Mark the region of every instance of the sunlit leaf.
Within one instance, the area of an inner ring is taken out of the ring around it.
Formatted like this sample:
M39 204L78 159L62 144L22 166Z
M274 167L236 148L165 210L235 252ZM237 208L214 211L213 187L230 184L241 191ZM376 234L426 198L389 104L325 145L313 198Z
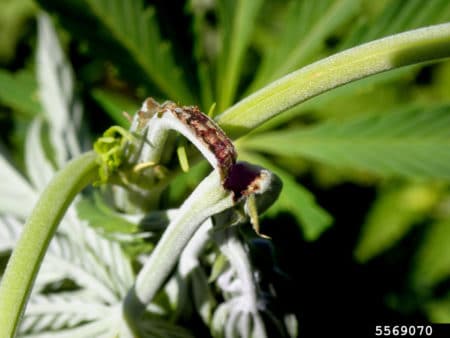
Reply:
M374 8L376 5L371 4L372 9L369 14L365 16L361 16L356 24L352 26L350 31L347 35L347 37L339 47L341 50L349 47L389 35L429 25L447 22L450 18L450 6L447 0L429 0L425 2L418 0L391 0L384 2L383 8Z
M25 318L21 326L21 331L24 332L30 331L34 332L51 331L55 331L80 325L88 321L103 319L107 313L112 310L106 305L97 300L93 299L91 295L85 292L73 291L75 292L60 292L56 294L40 295L34 295L27 306Z
M17 221L14 217L8 216L2 216L0 219L0 255L8 251L12 250L16 242L19 237L21 230L21 223Z
M279 22L281 27L274 35L270 41L266 41L264 46L261 47L263 54L263 61L258 71L256 78L249 91L250 93L264 85L304 65L309 61L316 59L320 56L320 52L325 48L327 38L331 37L335 32L336 28L348 21L357 13L361 4L360 0L311 1L302 1L294 0L289 2L285 7L285 12L283 17ZM270 16L263 19L266 24L270 21ZM280 34L283 38L279 39Z
M46 157L41 136L43 124L41 119L35 119L32 123L29 129L26 141L26 149L25 153L26 157L26 164L27 172L31 182L37 191L42 191L46 187L48 183L54 175L55 170L53 168L51 164Z
M45 14L41 14L38 18L37 72L39 95L40 100L44 109L44 115L51 126L50 133L50 138L55 153L57 166L61 166L67 161L69 157L74 156L80 153L80 149L77 138L76 131L80 126L81 110L80 102L74 97L74 83L73 72L71 66L66 59L63 53L57 36L49 17Z
M420 100L420 96L416 95L405 88L413 80L417 73L423 66L411 66L373 76L335 89L288 111L268 122L264 129L274 128L287 122L301 114L314 112L314 114L323 117L337 116L341 117L350 112L368 111L372 113L376 109L385 109L410 104L416 100ZM450 4L445 0L430 0L425 2L418 0L391 0L389 1L381 1L363 2L360 8L363 12L358 15L352 23L342 32L332 32L338 43L336 47L328 51L328 53L340 51L382 37L412 29L450 21ZM432 102L436 101L436 93L433 93ZM310 2L315 6L320 1ZM317 22L323 21L321 15ZM281 41L276 41L278 46Z
M450 153L448 149L450 145L450 109L446 106L426 110L412 109L384 115L371 115L343 121L331 120L309 128L295 128L257 135L243 140L242 145L247 148L272 154L293 157L298 156L307 158L340 168L353 168L375 173L384 176L403 176L410 177L450 179Z
M0 213L14 215L23 219L31 213L31 209L37 200L38 194L30 185L26 180L4 157L0 155Z

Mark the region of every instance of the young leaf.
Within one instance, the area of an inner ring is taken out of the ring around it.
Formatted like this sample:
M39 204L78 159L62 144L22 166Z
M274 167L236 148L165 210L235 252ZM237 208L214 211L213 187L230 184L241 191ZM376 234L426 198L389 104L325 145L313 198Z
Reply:
M336 120L329 121L310 128L296 128L257 135L242 141L241 145L247 149L258 150L271 154L287 156L303 156L330 165L343 168L355 168L365 170L383 176L397 175L411 177L450 179L450 153L448 149L450 142L450 109L447 105L427 110L413 109L384 115L366 116L341 122Z
M5 216L1 215L0 218L0 255L8 251L12 250L16 242L19 237L21 229L21 224L18 220L13 217L9 216Z
M48 183L54 175L54 169L46 157L41 139L42 127L42 120L38 118L39 119L34 119L29 129L26 141L25 157L27 172L31 182L36 190L40 191L44 190Z
M73 72L62 51L60 44L49 17L45 14L41 14L38 18L38 23L37 72L39 93L39 97L43 107L47 122L51 125L50 134L51 143L55 151L56 161L58 167L62 166L70 157L80 153L80 148L77 140L76 129L80 127L81 109L80 103L74 98L74 85Z
M260 165L272 171L280 177L283 183L283 188L277 201L267 211L267 215L273 215L281 211L286 211L293 214L302 230L306 240L312 241L317 239L332 223L332 217L315 202L314 195L296 181L294 177L268 160L256 154L242 151L240 153L241 158Z
M72 292L59 292L54 294L42 295L34 295L28 304L24 320L22 323L20 330L23 333L32 331L34 333L40 332L57 331L77 326L86 322L101 319L111 310L107 305L103 304L97 300L93 299L91 295L83 291L76 291Z

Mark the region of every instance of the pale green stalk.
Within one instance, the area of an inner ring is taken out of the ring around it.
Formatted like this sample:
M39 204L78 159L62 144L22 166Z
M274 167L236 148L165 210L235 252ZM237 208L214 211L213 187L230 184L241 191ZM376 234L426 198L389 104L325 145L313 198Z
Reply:
M42 193L39 200L27 221L17 244L10 258L0 285L0 337L14 337L19 324L38 271L50 241L61 219L72 201L79 192L97 177L98 166L96 153L88 152L70 162L60 171L56 175Z
M394 35L359 46L339 53L300 69L272 83L239 102L217 117L218 122L228 135L235 138L242 136L271 118L296 105L324 92L342 85L374 74L425 61L429 61L450 56L450 23L446 23L410 31Z
M183 204L174 219L169 225L146 263L139 273L137 277L135 285L128 294L124 306L125 315L131 326L135 327L136 323L148 304L152 301L155 295L162 285L178 261L183 250L194 234L204 221L209 217L233 206L235 203L233 199L233 193L223 188L218 170L214 170L210 175L205 178Z

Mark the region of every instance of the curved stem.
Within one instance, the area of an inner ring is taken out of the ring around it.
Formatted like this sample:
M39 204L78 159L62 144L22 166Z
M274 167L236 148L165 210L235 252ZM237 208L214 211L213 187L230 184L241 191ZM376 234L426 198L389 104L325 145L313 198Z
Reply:
M229 136L236 138L242 136L271 118L294 106L326 91L356 80L385 71L425 61L429 61L450 56L450 23L446 23L410 31L394 35L365 44L339 53L300 69L270 84L236 104L217 117L217 121Z
M38 271L50 241L63 215L77 194L97 177L98 166L97 161L97 156L92 150L72 160L60 171L56 175L42 193L40 198L27 221L17 244L10 258L0 285L0 337L13 337L18 327Z
M135 285L129 292L124 304L124 311L128 322L131 327L135 327L135 323L146 307L152 300L178 261L183 250L194 234L207 218L222 211L231 207L235 204L232 192L225 190L222 186L219 172L215 170L201 182L181 207L176 216L171 222L146 263L139 273L137 277Z

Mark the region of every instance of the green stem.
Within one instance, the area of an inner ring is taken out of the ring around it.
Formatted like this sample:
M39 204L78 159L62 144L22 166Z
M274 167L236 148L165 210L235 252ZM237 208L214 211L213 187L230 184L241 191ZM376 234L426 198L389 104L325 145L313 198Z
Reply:
M11 337L15 335L40 266L50 241L63 215L77 194L97 177L98 166L97 161L97 155L92 151L82 155L68 163L66 167L59 171L42 193L40 198L24 227L20 238L8 262L0 287L0 337Z
M421 62L434 60L450 56L450 23L446 23L401 33L365 44L339 53L300 69L272 83L236 104L217 117L217 121L229 136L236 138L244 135L271 118L294 106L326 91L356 80L385 71Z
M152 300L178 261L183 250L194 234L204 221L209 217L231 207L235 204L232 193L223 188L220 179L219 171L215 170L201 182L181 207L176 216L171 222L146 263L138 274L135 285L129 292L124 304L124 312L129 325L134 328L136 327L136 322L147 306Z

